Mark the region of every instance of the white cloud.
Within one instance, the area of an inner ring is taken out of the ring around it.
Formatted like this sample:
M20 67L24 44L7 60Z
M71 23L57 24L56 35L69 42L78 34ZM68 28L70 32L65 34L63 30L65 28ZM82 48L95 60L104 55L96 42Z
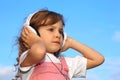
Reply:
M71 80L87 80L84 78L74 78Z
M15 74L14 69L14 67L8 66L4 66L0 65L0 80L12 80L12 79Z
M118 57L114 57L110 58L111 57L107 58L106 57L106 61L104 67L104 68L106 72L107 79L110 80L120 80L120 68L119 70L120 66L120 56L116 56Z
M120 31L116 31L113 36L112 39L118 42L120 42Z
M119 67L117 71L116 69L113 73L112 71L110 75L109 75L112 80L120 80L120 72Z
M86 78L74 78L71 80L101 80L101 79L97 77L100 76L92 72L89 72L86 76Z

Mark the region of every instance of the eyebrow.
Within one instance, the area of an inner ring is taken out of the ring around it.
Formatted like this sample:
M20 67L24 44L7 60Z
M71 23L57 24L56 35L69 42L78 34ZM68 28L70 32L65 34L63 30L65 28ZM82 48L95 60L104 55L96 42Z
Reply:
M49 25L48 28L51 27L52 28L56 28L56 26ZM64 30L63 27L58 28L61 30Z

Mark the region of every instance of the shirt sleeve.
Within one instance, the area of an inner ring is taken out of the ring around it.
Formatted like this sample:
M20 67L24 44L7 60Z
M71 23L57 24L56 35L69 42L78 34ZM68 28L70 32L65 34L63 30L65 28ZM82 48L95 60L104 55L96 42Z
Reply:
M70 78L77 77L86 77L86 73L87 59L85 57L79 56L74 57L76 58L65 58L69 69L69 76Z

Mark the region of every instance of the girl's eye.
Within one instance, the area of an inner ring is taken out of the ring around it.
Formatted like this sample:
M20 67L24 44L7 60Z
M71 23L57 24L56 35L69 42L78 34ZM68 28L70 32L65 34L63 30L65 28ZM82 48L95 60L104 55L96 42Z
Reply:
M62 34L63 34L63 31L60 30L59 33Z
M51 29L47 29L52 32L54 29L50 28Z

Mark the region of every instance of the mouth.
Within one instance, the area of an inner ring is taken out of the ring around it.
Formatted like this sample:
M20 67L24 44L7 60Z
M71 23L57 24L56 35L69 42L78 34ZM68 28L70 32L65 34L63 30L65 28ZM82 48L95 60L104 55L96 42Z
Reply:
M53 41L53 43L57 44L61 44L60 43L59 41Z

